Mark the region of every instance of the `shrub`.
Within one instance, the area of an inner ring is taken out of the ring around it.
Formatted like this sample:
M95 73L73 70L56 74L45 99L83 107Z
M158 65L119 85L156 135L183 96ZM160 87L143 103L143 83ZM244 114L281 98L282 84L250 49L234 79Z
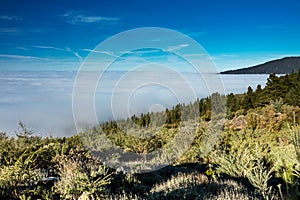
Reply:
M111 175L108 171L104 166L100 166L96 168L86 168L83 163L77 160L71 158L71 159L65 156L58 157L59 162L59 166L58 166L60 178L58 182L54 185L57 191L64 199L77 199L81 196L88 196L92 198L99 198L105 195L106 191L105 190L105 186L109 184L111 180Z

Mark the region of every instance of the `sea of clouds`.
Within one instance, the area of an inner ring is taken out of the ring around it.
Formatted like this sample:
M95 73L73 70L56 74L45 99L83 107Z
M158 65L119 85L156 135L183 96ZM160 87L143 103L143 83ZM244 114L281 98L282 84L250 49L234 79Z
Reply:
M73 135L77 132L73 118L72 101L73 88L77 73L74 71L64 71L56 72L52 71L44 72L12 71L10 72L0 72L0 131L4 131L11 135L14 135L19 121L23 122L39 136L69 136ZM118 71L110 71L105 73L99 78L97 88L94 93L95 105L95 112L99 122L108 120L121 118L150 111L158 111L172 106L178 103L188 103L195 100L195 97L203 98L209 95L207 83L200 74L190 73L185 73L177 74L173 73L143 72L133 72L130 74ZM268 75L220 75L224 88L224 93L244 93L249 85L255 90L257 84L265 85ZM90 127L88 116L82 122L83 127ZM82 107L82 116L86 110Z

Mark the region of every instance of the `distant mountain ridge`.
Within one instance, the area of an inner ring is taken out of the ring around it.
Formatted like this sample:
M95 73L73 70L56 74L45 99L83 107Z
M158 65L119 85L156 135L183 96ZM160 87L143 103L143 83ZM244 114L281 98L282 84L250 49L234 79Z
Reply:
M294 57L286 57L279 59L274 60L261 64L251 67L243 68L235 70L230 70L222 72L220 73L223 74L269 74L273 73L278 74L288 74L292 72L292 71L297 72L300 68L300 56Z

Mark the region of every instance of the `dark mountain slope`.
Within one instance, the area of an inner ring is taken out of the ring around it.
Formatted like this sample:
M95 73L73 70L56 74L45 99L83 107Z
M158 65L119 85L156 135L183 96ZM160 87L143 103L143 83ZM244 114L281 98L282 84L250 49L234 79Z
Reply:
M222 72L220 73L223 74L269 74L273 73L278 74L288 74L292 72L292 71L297 72L300 68L300 57L286 57L284 58L275 60L267 62L263 64L258 65L251 67L234 70L230 70Z

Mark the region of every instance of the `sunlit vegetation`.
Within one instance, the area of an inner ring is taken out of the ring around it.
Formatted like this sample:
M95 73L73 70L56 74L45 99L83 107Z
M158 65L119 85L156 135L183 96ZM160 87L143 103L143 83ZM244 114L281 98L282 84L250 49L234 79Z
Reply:
M256 89L250 88L243 94L213 95L186 105L177 105L163 112L151 113L146 113L123 120L106 122L90 130L68 138L42 138L37 136L20 122L19 127L14 136L9 136L5 133L0 133L0 199L7 199L300 199L300 129L298 125L300 121L300 72L278 77L272 73L269 77L265 89L258 85ZM127 152L132 152L142 155L163 148L167 148L169 144L183 126L189 131L194 131L195 136L189 149L176 160L160 170L141 174L112 169L101 162L108 158L96 157L89 151L90 147L99 151L109 151L110 146L100 142L101 135L107 138L111 143ZM210 135L214 134L210 126L212 122L212 106L224 112L221 101L214 101L216 105L212 105L212 98L220 99L226 97L226 117L222 121L221 132L217 141L213 143L209 150L206 144Z

